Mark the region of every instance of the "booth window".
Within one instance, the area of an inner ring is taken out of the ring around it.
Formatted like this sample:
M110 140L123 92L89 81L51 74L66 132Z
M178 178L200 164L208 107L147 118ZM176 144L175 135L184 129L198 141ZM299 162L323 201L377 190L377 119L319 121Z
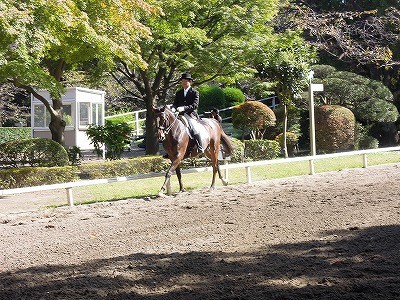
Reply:
M79 105L79 113L80 111L79 120L79 126L82 127L87 126L92 124L97 125L102 125L103 123L103 107L101 103L80 102Z
M34 107L34 127L39 128L48 128L51 120L51 118L50 114L46 108L43 104L35 104ZM68 126L72 126L72 109L71 104L67 104L63 105L63 111L62 109L63 118L66 122L67 127Z

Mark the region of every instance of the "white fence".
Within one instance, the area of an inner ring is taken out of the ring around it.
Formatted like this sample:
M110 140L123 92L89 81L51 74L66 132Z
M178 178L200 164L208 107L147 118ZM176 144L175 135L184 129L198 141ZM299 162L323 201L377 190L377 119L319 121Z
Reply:
M338 153L312 156L299 157L284 159L278 159L241 163L227 164L226 160L224 164L219 167L225 171L227 177L229 169L242 168L246 169L247 184L252 182L251 173L251 167L286 163L304 161L309 161L310 173L312 176L314 173L314 161L323 159L357 155L362 155L364 169L368 166L367 154L396 151L400 151L400 147L389 147L387 148L382 148ZM143 174L124 177L119 177L106 179L86 180L49 185L38 186L21 188L0 190L0 196L15 194L58 189L66 189L67 197L67 202L69 206L73 206L74 204L72 189L73 187L77 187L102 184L107 183L120 182L148 178L164 177L166 173L151 173L147 174ZM182 170L182 174L196 173L210 171L212 171L212 167L204 167L200 168L195 168Z

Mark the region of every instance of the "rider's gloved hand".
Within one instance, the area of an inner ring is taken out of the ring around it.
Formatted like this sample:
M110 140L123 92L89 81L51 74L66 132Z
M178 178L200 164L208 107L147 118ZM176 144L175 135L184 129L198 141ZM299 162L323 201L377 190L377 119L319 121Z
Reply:
M171 107L171 110L174 114L176 111L175 107Z
M185 106L179 106L181 107L177 107L177 111L179 112L183 112L185 110L184 107Z

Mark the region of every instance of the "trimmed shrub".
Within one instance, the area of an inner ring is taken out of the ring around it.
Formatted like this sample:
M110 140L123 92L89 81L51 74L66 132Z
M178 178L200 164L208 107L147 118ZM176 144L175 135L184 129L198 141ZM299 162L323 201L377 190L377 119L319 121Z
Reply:
M315 126L316 144L318 152L333 152L339 150L350 150L354 149L355 139L355 118L353 113L347 108L336 105L324 105L315 108Z
M137 174L143 174L153 172L160 172L168 169L169 165L168 161L159 156L146 156L136 158L112 161L98 162L88 163L82 164L79 168L81 178L85 179L108 178L120 176L127 176Z
M254 160L265 160L272 159L277 158L280 152L280 147L278 142L277 141L269 140L247 140L243 143L245 143L245 157Z
M310 68L315 72L313 77L323 79L327 77L336 72L336 68L332 66L328 65L314 65Z
M79 179L76 171L77 171L76 167L66 166L64 167L26 167L14 169L8 169L0 170L0 189L7 189L24 187L45 185L52 184L75 181Z
M247 101L233 108L232 113L232 121L233 127L238 129L245 130L249 130L251 135L252 139L261 139L263 136L267 128L275 125L276 119L274 112L266 105L258 101Z
M18 140L0 144L0 161L2 165L10 167L31 166L40 166L44 167L63 166L68 165L69 161L67 152L63 146L53 140L44 138L32 138L28 139Z
M225 107L230 107L238 105L244 102L245 102L245 96L241 90L237 88L227 87L222 89L225 99Z
M223 91L218 86L212 85L203 85L198 87L198 90L200 95L198 112L201 113L205 113L203 112L209 111L213 108L221 108L225 107L225 99Z
M399 116L399 113L396 106L390 102L383 100L375 98L368 99L370 100L360 102L356 104L354 109L354 113L357 119L364 123L383 122L396 122Z

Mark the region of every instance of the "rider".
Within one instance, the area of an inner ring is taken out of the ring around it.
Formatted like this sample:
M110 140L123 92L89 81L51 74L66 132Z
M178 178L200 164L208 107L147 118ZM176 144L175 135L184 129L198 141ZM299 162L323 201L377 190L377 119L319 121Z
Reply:
M189 73L183 73L180 78L183 89L176 92L174 101L173 106L179 114L184 116L188 121L193 134L193 136L197 143L199 153L204 153L204 148L203 150L200 134L200 132L198 131L194 121L200 119L197 113L197 109L199 105L199 92L195 89L191 87L192 82L193 84L193 79Z

